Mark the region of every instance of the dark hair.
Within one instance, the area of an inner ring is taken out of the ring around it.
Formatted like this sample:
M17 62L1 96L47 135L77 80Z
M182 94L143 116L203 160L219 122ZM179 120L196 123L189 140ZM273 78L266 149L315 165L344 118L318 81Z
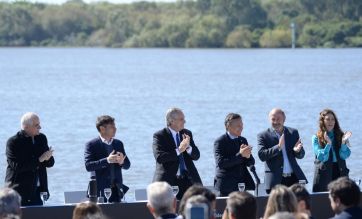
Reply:
M97 130L100 131L100 127L103 126L110 124L114 124L115 119L112 117L107 115L103 115L101 116L100 116L97 118L96 125Z
M74 207L73 215L72 219L102 219L103 217L102 211L101 210L99 206L94 203L90 202L84 202L76 205L75 209Z
M227 204L227 208L228 212L229 212L238 219L255 219L256 217L257 206L255 197L249 193L247 192L233 192L231 193L230 193L228 198L226 202Z
M308 210L310 210L310 195L309 193L303 185L297 184L293 184L293 185L289 187L293 193L294 193L296 197L298 202L300 201L304 201Z
M333 110L329 109L324 109L321 113L320 111L319 124L319 129L317 133L318 140L321 147L324 148L327 142L326 141L324 138L324 132L327 132L327 130L324 124L324 120L325 118L328 114L332 114L335 120L335 124L333 129L334 135L334 137L336 141L336 145L335 145L338 149L341 147L342 137L344 133L343 132L340 127L337 117Z
M360 190L358 185L352 180L347 177L341 177L336 180L329 183L328 188L330 194L334 201L337 198L339 198L340 202L344 205L349 207L354 206L358 206L360 201Z
M184 194L180 202L179 209L179 214L182 214L184 217L184 211L187 200L191 197L197 195L201 195L205 197L211 203L216 200L216 198L215 194L208 189L204 187L200 184L195 184L188 188Z
M231 124L232 121L236 119L242 119L242 118L239 114L235 113L229 113L226 117L224 123L226 129L227 131L227 129Z

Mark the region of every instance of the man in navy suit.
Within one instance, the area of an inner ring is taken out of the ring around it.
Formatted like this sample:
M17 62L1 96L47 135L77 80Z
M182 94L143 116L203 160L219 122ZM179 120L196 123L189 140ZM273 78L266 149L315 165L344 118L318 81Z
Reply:
M88 142L85 147L85 164L86 170L95 174L97 185L97 194L104 197L104 188L112 188L112 195L109 201L112 202L119 202L128 187L123 184L122 169L130 169L130 162L125 152L123 144L120 140L114 138L117 129L116 128L114 118L108 115L104 115L97 118L96 127L100 136Z
M229 113L225 119L225 123L226 133L219 137L214 144L214 152L216 167L216 173L214 181L215 189L220 192L220 196L227 196L234 191L238 191L238 183L245 183L245 190L255 190L255 184L246 166L251 166L255 164L255 161L251 153L252 149L245 138L241 136L243 128L243 122L241 116L235 113Z
M268 194L274 186L278 184L282 184L289 187L300 180L304 180L307 182L305 175L297 163L296 158L301 159L304 157L305 153L297 130L289 127L284 126L284 124L286 117L284 112L280 109L274 108L269 114L269 119L272 127L258 134L258 155L261 161L265 162L265 178L264 182L266 191Z
M197 183L202 184L200 177L193 161L199 159L200 155L199 149L197 147L194 142L191 131L184 128L185 121L185 117L181 109L176 108L172 108L167 111L166 116L167 127L155 133L153 137L153 152L156 162L156 170L154 174L153 182L164 181L168 183L172 186L179 186L179 192L176 197L180 200L187 189L192 185Z
M341 177L336 180L331 182L328 186L329 193L329 197L331 204L331 209L337 214L332 219L362 219L362 210L359 206L360 202L360 189L358 185L352 180L347 177Z

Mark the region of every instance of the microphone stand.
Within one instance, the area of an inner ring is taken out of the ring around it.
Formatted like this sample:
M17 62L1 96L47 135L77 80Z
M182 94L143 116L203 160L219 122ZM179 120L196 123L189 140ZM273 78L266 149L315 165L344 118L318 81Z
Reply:
M254 177L256 182L255 195L257 198L258 196L258 188L260 184L260 180L256 172L255 166L253 165L249 167L249 169L252 173Z

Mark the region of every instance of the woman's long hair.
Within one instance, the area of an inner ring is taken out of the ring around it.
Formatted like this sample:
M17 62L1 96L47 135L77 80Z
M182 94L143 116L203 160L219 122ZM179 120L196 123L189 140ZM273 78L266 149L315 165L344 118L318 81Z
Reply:
M296 213L297 211L297 199L293 192L287 187L283 185L276 185L272 190L268 199L265 212L263 218L266 219L277 212L287 212Z
M317 133L318 140L319 144L323 149L327 143L325 139L324 138L324 133L327 132L326 125L325 127L324 121L325 117L329 114L333 115L335 120L335 124L333 129L335 142L336 143L335 148L336 146L338 150L341 146L343 132L340 127L339 124L336 114L330 109L324 109L321 113L320 111L319 124L319 129Z

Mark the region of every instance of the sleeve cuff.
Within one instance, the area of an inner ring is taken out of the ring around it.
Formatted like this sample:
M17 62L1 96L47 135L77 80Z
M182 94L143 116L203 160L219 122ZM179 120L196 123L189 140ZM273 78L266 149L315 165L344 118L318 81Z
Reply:
M180 154L180 152L178 148L175 149L177 156L181 155Z
M189 155L191 155L192 151L192 147L190 146L188 146L186 150Z

